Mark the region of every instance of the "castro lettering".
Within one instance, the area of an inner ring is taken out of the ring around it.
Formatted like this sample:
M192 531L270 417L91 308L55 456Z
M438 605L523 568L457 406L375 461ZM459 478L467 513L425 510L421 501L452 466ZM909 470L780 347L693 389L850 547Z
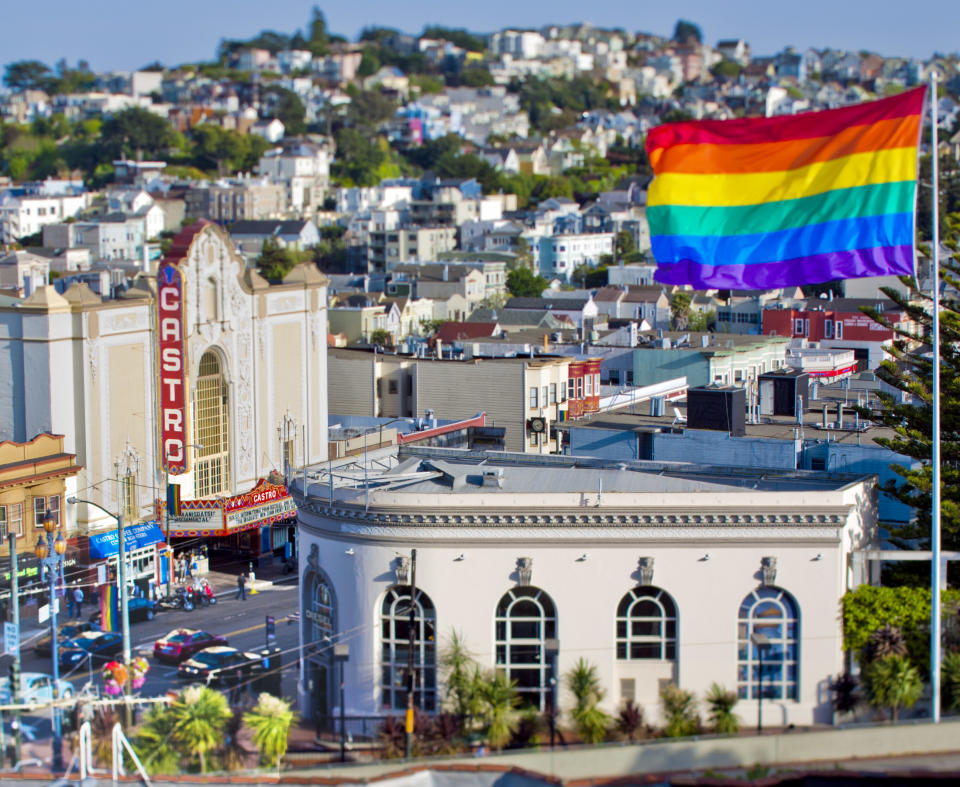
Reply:
M186 471L186 392L183 321L182 276L174 264L162 264L158 271L158 338L160 365L159 372L159 423L163 466L169 473L180 474Z

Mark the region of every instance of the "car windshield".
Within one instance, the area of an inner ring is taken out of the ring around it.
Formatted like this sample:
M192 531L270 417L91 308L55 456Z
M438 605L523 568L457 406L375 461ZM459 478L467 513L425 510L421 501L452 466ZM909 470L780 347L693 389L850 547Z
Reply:
M200 652L194 659L207 666L218 666L222 663L226 662L232 654L228 653L216 653Z
M165 638L165 641L170 642L183 642L187 640L190 636L189 634L183 632L179 632L171 635Z

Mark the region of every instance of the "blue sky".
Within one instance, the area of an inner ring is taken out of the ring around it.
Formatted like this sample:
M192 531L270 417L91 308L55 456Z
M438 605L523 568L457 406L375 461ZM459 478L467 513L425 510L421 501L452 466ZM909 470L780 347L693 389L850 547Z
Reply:
M507 27L588 21L598 25L669 35L678 17L699 23L709 44L720 38L744 37L757 54L773 53L786 45L867 49L885 55L927 57L936 51L949 52L960 50L960 11L955 0L806 0L787 2L772 0L679 0L675 2L640 0L604 0L598 3L569 0L485 0L475 3L435 0L352 0L336 3L320 2L331 30L354 38L365 25L378 24L417 33L425 24L444 24L483 32ZM72 64L83 57L97 70L133 69L158 59L165 64L211 59L221 38L247 38L266 28L288 33L305 26L313 3L307 0L166 0L154 4L135 0L50 0L37 4L2 0L0 15L6 34L0 47L0 62L35 58L53 64L63 56Z

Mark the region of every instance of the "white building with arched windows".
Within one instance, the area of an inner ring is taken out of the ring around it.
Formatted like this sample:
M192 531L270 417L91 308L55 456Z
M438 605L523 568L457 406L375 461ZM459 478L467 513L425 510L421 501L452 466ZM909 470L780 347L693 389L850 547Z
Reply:
M414 572L417 589L414 646L417 706L429 712L440 709L444 694L437 660L454 630L482 668L503 670L516 684L525 704L547 710L552 677L566 673L581 657L597 667L609 712L632 698L656 719L661 686L672 681L702 698L714 682L739 692L737 714L754 720L760 680L758 642L762 648L764 717L771 724L808 724L831 720L829 681L844 669L839 601L846 590L868 580L854 552L875 544L877 478L640 462L619 464L578 457L545 457L406 447L372 456L367 469L357 462L330 468L308 470L308 495L298 485L302 618L301 711L321 724L339 712L332 644L349 644L345 675L347 717L401 716L406 704L405 676L410 642L409 601ZM560 681L559 708L571 703Z

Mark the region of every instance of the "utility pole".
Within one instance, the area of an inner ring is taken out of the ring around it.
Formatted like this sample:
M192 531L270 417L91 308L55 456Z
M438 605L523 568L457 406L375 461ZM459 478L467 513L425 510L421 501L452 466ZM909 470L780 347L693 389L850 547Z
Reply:
M132 726L132 708L130 702L131 664L132 660L129 624L129 597L126 572L126 551L125 542L123 501L122 494L117 494L117 500L121 503L117 517L118 533L118 575L120 586L120 606L122 637L123 659L127 674L127 679L124 684L123 689L125 701L124 708L124 715L125 727L129 733Z
M11 573L11 596L12 622L17 630L19 639L20 624L18 557L15 533L9 532L8 539ZM19 642L13 656L13 661L10 668L10 679L12 703L18 706L20 694L20 671L21 667ZM20 711L15 709L13 713L14 751L12 767L21 761L22 734L20 720Z
M411 582L408 633L407 703L405 726L405 757L409 760L412 756L412 748L414 728L414 689L415 685L414 650L416 642L415 630L416 622L416 549L411 549Z

